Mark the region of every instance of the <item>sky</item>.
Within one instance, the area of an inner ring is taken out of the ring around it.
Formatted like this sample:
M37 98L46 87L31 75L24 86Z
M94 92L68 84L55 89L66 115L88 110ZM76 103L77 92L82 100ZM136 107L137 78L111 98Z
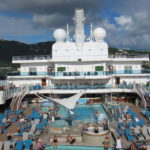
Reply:
M93 23L93 30L97 27L102 27L106 30L107 34L105 41L108 42L109 46L119 48L126 49L145 50L150 51L150 9L149 0L0 0L0 39L13 40L22 42L27 43L34 43L53 40L53 33L55 29L60 28L66 29L66 24L69 24L70 28L70 32L73 36L74 32L74 21L73 23L74 9L77 8L83 8L85 13L86 20L85 21L85 31L87 39L89 36L90 23Z

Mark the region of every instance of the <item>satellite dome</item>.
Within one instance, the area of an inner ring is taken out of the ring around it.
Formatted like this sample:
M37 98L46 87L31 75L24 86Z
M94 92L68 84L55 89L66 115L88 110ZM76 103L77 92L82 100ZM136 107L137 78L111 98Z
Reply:
M58 41L64 41L66 37L66 31L63 29L56 29L53 34L53 35L57 42Z
M100 41L104 40L104 39L106 36L106 32L103 28L99 27L100 28L96 28L93 32L93 36L94 34L95 39L97 42Z

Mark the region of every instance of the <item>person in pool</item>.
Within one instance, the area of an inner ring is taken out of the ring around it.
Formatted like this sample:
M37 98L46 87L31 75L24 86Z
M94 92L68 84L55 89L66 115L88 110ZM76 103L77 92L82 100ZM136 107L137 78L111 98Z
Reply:
M58 140L56 136L56 134L53 138L52 143L54 149L57 149L58 144Z

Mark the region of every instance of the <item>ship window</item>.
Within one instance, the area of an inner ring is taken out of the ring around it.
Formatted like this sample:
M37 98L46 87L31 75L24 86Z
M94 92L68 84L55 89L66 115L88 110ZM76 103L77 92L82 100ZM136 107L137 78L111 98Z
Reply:
M37 75L37 69L35 68L29 68L29 75Z
M127 73L132 73L132 66L124 66L124 72Z

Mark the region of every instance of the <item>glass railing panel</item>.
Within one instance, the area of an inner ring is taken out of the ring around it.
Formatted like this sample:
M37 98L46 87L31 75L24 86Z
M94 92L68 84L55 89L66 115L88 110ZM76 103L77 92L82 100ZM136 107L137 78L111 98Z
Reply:
M46 60L50 59L50 56L48 55L41 55L37 56L15 56L11 59L14 60Z
M37 75L42 76L44 76L48 74L45 72L37 72Z
M144 69L140 71L143 73L150 73L150 69Z
M85 76L99 76L108 75L119 74L117 75L122 74L150 74L150 70L116 70L114 71L110 71L112 72L106 71L90 72L20 72L13 74L15 73L8 74L11 76L36 76L36 75L43 76L47 75L52 76L60 77L65 76L78 76L76 77L80 76L84 77Z
M127 74L132 74L132 70L124 70L124 73Z
M29 72L29 76L36 76L37 74L37 72Z
M29 72L20 72L20 75L23 76L28 76L29 74Z
M109 55L109 58L149 58L149 54L142 54L138 53L140 54L136 54L124 55L120 54L116 55Z

